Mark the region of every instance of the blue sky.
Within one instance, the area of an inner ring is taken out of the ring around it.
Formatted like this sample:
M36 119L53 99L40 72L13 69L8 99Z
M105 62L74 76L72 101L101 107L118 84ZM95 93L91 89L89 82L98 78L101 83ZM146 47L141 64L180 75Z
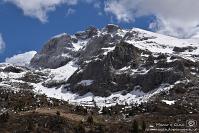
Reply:
M32 50L36 50L36 51L40 50L45 42L53 36L60 33L66 32L70 34L83 30L90 25L97 26L95 27L101 28L109 23L114 23L119 25L122 27L126 28L139 27L144 29L148 29L148 24L152 21L152 17L142 17L131 23L121 22L115 19L101 11L102 15L99 15L99 10L89 4L85 3L78 4L74 6L75 11L72 15L67 15L67 7L64 5L57 7L56 11L48 13L48 22L44 23L40 22L37 18L34 18L23 15L23 11L15 6L16 5L6 3L0 5L0 33L1 33L5 43L6 43L6 47L4 51L0 55L0 61L4 61L6 57L10 57L10 56Z
M166 0L163 2L159 2L159 0L148 0L148 4L142 0L0 0L0 34L5 44L5 48L3 52L0 53L0 62L4 61L6 57L11 57L12 55L34 50L39 51L47 40L53 36L65 32L71 34L85 29L90 25L101 28L110 23L116 24L124 28L131 28L136 27L148 30L152 30L163 34L167 34L172 36L189 37L196 34L199 30L195 26L199 24L198 21L199 16L193 15L192 11L184 12L184 9L194 9L198 10L199 3L195 0L190 0L187 4L187 0L181 0L181 4L173 11L172 2L179 2L179 0ZM197 4L191 6L189 3L195 2ZM158 3L158 6L154 3Z

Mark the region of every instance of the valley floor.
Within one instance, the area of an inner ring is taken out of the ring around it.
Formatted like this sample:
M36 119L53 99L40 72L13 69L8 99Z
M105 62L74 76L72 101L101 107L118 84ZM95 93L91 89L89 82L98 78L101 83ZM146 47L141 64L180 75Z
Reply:
M125 117L120 114L115 114L114 112L110 112L106 114L99 114L93 109L86 109L82 107L74 107L74 110L72 110L67 107L69 105L62 105L60 106L42 107L31 110L25 111L11 112L7 112L1 115L0 123L0 133L12 133L10 132L18 133L112 133L154 133L163 132L162 130L168 131L166 132L178 133L182 132L187 133L188 131L191 133L198 132L198 125L191 126L187 124L188 120L199 120L198 114L187 114L189 115L181 114L172 116L168 116L164 115L159 112L147 113L139 113L136 115Z

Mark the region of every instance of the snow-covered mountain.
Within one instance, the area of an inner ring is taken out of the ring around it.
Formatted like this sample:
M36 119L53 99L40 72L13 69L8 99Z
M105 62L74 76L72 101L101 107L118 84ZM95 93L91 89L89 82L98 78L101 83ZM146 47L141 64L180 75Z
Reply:
M31 68L16 66L20 64L8 64L2 63L0 66L0 72L1 78L0 87L12 89L14 91L28 88L38 94L44 94L48 96L67 101L73 104L79 104L89 106L110 106L118 104L139 104L148 102L161 101L164 103L181 104L183 98L187 103L198 104L193 98L198 97L196 92L198 92L199 66L198 62L199 56L199 43L197 40L179 39L135 28L131 29L123 29L115 25L110 24L100 30L94 27L90 27L84 31L71 35L64 33L51 38L37 54L31 59L30 64Z

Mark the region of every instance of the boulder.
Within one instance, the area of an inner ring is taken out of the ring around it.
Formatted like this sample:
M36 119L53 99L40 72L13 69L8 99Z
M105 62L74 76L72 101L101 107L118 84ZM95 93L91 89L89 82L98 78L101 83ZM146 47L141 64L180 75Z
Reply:
M175 52L186 52L184 51L192 52L192 51L197 49L197 47L187 46L189 47L174 47L173 50Z

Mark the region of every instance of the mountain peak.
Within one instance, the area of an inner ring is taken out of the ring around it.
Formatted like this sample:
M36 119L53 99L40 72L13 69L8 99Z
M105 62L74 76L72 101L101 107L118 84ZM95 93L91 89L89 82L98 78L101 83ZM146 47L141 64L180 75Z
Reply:
M104 30L108 32L109 33L113 32L117 32L117 30L121 29L118 25L112 24L108 24L108 25L104 27Z

